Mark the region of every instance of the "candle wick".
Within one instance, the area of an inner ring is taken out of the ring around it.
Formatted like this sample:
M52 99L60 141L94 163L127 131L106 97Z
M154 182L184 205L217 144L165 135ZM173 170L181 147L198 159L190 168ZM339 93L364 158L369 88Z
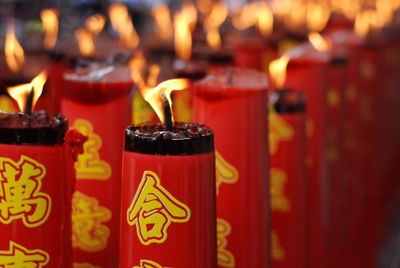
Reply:
M22 111L26 114L31 114L33 109L33 103L34 93L34 89L32 88L29 93L26 100L25 107L24 111Z
M172 120L172 114L170 105L166 96L164 95L166 94L161 94L161 96L163 100L163 106L165 121L165 123L167 131L172 131L172 125L173 127Z

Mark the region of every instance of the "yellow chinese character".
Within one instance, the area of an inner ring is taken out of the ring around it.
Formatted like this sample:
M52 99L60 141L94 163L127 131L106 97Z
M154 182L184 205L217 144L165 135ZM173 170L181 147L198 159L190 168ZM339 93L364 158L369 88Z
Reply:
M189 221L191 214L189 207L179 201L170 194L165 188L161 186L160 180L157 174L151 171L145 171L137 191L127 212L127 220L129 225L136 225L137 233L142 244L147 245L154 243L162 243L166 241L167 237L167 229L171 223L184 223Z
M108 239L110 235L110 230L107 226L102 224L110 220L112 216L111 211L105 207L101 207L97 199L87 196L82 193L77 191L74 194L72 202L72 215L73 229L72 242L74 248L79 248L88 252L93 252L100 251L106 248Z
M329 91L328 89L327 97L327 101L329 105L331 108L338 107L341 101L340 96L337 89L333 88L332 87Z
M40 192L42 185L42 180L46 174L46 170L44 166L38 162L26 156L22 155L19 162L15 162L11 159L0 156L0 223L8 224L15 220L21 219L24 225L31 228L39 226L45 223L51 211L51 200L50 195Z
M369 80L373 78L375 75L375 69L372 63L368 61L365 61L361 63L361 71L362 77Z
M227 236L229 236L231 232L231 225L226 221L218 217L217 222L217 237L218 259L218 265L224 267L235 267L235 258L233 254L229 251L226 248L228 244L227 240Z
M99 266L95 266L89 263L73 263L73 268L102 268Z
M275 112L271 112L269 115L269 128L270 126L269 132L270 150L270 154L274 154L278 151L279 143L283 141L290 141L294 136L294 131L290 125L284 120Z
M131 268L163 268L163 267L155 262L148 260L141 260L140 262L140 266L135 266Z
M30 250L10 240L10 249L7 251L0 251L0 268L41 268L46 266L49 262L50 258L47 252L38 249L34 250Z
M9 112L17 112L17 110L15 106L14 107L13 102L11 98L7 96L0 96L0 111Z
M271 196L271 208L273 211L288 212L290 209L290 202L288 198L286 197L284 193L285 185L287 181L287 175L285 171L280 169L275 168L271 168L270 190Z
M224 159L221 154L217 151L215 152L216 160L216 182L217 192L218 194L219 186L223 183L233 184L238 181L239 175L238 170Z
M78 156L78 160L75 164L75 168L77 172L77 179L87 179L102 180L106 180L110 178L112 174L112 170L110 165L105 161L101 160L100 156L99 151L102 146L102 140L100 136L94 133L93 126L89 121L82 119L75 120L72 128L78 129L77 130L88 137L88 141L84 145L84 153Z
M284 259L286 254L284 250L280 244L279 238L277 233L276 230L273 230L271 235L272 249L272 256L273 260L282 260Z

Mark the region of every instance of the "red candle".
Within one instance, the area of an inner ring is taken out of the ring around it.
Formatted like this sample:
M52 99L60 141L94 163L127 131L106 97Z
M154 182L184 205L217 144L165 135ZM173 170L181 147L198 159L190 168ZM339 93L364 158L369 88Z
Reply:
M272 257L274 267L308 267L307 256L307 189L306 172L304 161L306 154L305 117L305 100L302 93L284 89L274 91L270 98L271 106L269 117L270 157L271 157L270 172L271 205L272 215Z
M162 124L149 123L130 127L126 131L125 149L123 157L121 237L120 267L173 267L182 268L191 267L195 268L216 267L216 229L215 206L215 162L212 131L207 126L190 123L175 123L170 131Z
M80 156L75 166L77 174L76 190L73 201L73 234L72 239L74 250L74 263L88 263L97 266L114 268L118 262L119 248L119 228L120 206L121 175L123 140L122 132L130 122L129 97L133 84L130 78L130 71L129 67L114 65L74 72L65 76L64 86L67 90L62 101L63 112L70 118L71 126L88 136L89 140L84 146L84 153Z
M84 141L83 137L71 132L64 143L64 138L68 125L67 120L60 114L55 115L40 111L30 115L19 113L0 113L0 183L2 191L0 193L0 233L2 238L0 242L0 266L27 267L33 263L39 267L72 267L70 210L74 182L73 161L71 145L79 146ZM79 147L74 147L74 157L79 151Z
M212 72L203 79L194 84L195 93L194 106L195 121L206 124L212 127L215 133L216 153L217 185L217 219L218 257L218 267L270 267L270 241L269 208L268 163L267 110L267 79L264 74L249 70L237 68L223 68Z

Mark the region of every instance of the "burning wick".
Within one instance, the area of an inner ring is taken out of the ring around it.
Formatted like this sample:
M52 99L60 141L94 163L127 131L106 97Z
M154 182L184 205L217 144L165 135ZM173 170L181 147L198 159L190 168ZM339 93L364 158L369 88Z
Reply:
M30 115L32 113L33 107L34 95L35 91L34 93L34 89L32 86L32 88L27 96L25 106L25 108L23 112L26 114Z
M163 101L163 106L165 121L165 123L167 131L172 131L172 125L173 127L172 118L172 114L171 109L167 96L163 93L162 92L161 97Z

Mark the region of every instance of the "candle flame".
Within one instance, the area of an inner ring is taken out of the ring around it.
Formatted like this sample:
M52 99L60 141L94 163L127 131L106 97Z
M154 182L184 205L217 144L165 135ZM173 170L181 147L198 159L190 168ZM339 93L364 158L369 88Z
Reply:
M5 51L6 61L7 65L11 71L16 72L21 69L24 61L24 51L22 47L18 41L15 35L15 26L13 22L10 22L7 27L7 31L5 45Z
M114 29L118 32L120 39L121 43L125 46L129 48L136 48L139 44L140 40L138 35L133 25L131 16L130 16L127 8L124 4L120 3L115 3L110 6L109 10L109 14L112 25Z
M160 73L160 66L156 64L151 64L149 68L149 74L147 80L147 85L151 87L155 87L157 85L158 77Z
M192 44L192 36L190 28L190 22L187 17L186 14L181 11L175 14L174 19L174 41L176 54L178 58L185 60L189 60L191 56Z
M207 43L214 49L220 49L222 44L219 29L226 19L228 15L228 11L227 7L224 3L220 2L214 2L210 11L206 16L204 22L204 26L205 30L207 33Z
M200 13L205 14L206 14L211 10L213 2L211 1L213 0L197 0L196 3L198 9Z
M90 32L93 36L97 36L103 29L105 25L106 19L103 15L99 14L96 14L91 16L86 20L85 25L85 26L88 32Z
M310 42L316 50L317 50L321 52L326 52L330 50L331 48L331 44L329 44L327 40L325 40L323 36L316 32L311 32L313 33L309 33L308 38Z
M198 18L197 10L196 9L195 5L191 2L184 2L182 6L181 12L186 16L191 32L192 32L195 30Z
M273 29L274 19L272 11L266 2L261 2L259 11L258 12L258 23L257 25L261 35L265 37L270 35L271 34Z
M328 7L322 4L313 2L309 2L307 5L307 14L306 21L308 29L311 31L319 32L323 30L326 26L329 20L331 11Z
M358 36L364 37L368 35L371 29L372 14L372 10L365 10L360 12L356 15L356 16L354 24L354 30Z
M45 9L41 11L40 16L42 21L44 32L44 47L49 50L53 48L56 44L57 42L58 28L59 24L58 15L58 11L54 9Z
M232 23L235 28L239 30L244 30L253 26L255 26L259 29L260 33L264 36L268 36L272 32L274 19L272 11L266 2L259 1L255 1L244 5L239 14L232 17Z
M93 38L93 36L88 30L81 28L75 30L75 35L77 39L80 52L82 55L87 56L93 55L95 51L95 46Z
M157 30L157 32L161 40L166 41L171 40L173 35L172 29L172 25L171 16L170 10L167 5L163 4L158 6L157 6L152 10L152 14L154 18L156 24Z
M23 84L18 86L8 87L7 90L9 94L18 104L18 106L21 112L24 111L27 99L28 96L32 89L33 89L34 93L33 100L33 106L31 107L34 107L41 94L42 94L43 88L47 78L47 73L45 70L32 79L30 83Z
M269 71L270 77L272 81L276 88L283 88L284 85L286 80L286 71L290 58L288 55L284 55L277 59L272 61L269 66Z

